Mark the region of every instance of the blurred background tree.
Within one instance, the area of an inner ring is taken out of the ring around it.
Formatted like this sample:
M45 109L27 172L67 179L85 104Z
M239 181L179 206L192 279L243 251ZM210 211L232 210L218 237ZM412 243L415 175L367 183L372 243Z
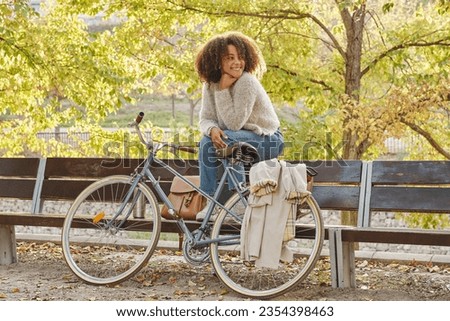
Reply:
M266 59L268 70L262 81L277 106L293 105L298 111L289 122L284 122L287 143L286 158L347 159L375 159L383 152L385 138L418 135L421 149L412 147L410 157L432 159L450 159L449 55L450 35L448 2L443 0L401 1L339 0L292 1L275 2L270 0L225 1L187 0L130 0L126 1L86 0L42 1L38 12L25 0L1 0L0 10L0 128L3 134L0 150L3 156L40 154L45 156L100 155L104 152L102 138L111 139L111 134L99 128L102 120L147 94L186 95L195 108L201 85L193 68L193 61L198 47L214 34L229 30L240 30L257 40ZM84 143L82 150L74 150L57 142L47 143L36 137L39 131L63 127L95 133L96 138ZM103 27L92 28L88 22L93 16L111 22Z

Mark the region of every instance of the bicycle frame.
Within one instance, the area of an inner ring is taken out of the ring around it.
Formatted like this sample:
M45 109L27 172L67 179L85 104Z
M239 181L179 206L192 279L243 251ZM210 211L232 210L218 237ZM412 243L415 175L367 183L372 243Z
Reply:
M210 224L209 220L216 206L227 211L231 215L237 219L239 219L236 215L224 207L218 200L226 185L228 177L236 188L236 190L241 196L242 200L246 206L246 198L241 195L245 189L241 184L234 173L238 171L231 166L228 166L226 161L221 160L224 167L224 172L218 184L218 188L213 196L208 195L179 173L170 166L159 159L155 156L157 149L150 148L148 157L147 157L141 170L135 174L130 189L117 213L113 218L112 221L122 212L127 202L133 197L132 205L139 200L139 195L134 195L134 190L140 181L149 181L157 194L173 215L176 223L185 235L188 242L192 242L193 246L203 247L212 243L220 242L223 239L202 239L204 235L208 230ZM189 229L184 221L184 219L176 215L176 211L173 205L161 187L158 181L151 172L150 167L154 162L164 168L190 186L196 191L211 201L205 217L198 230L202 232L194 234ZM131 214L131 211L125 215L125 217L119 227L126 221ZM229 241L238 237L225 237L223 241Z
M157 152L166 146L173 147L166 143L154 146L152 138L148 141L145 140L140 130L139 125L144 115L142 111L130 126L134 127L140 140L146 147L148 151L148 155L141 170L135 173L130 189L118 211L114 216L111 222L117 218L123 210L130 199L134 197L132 204L135 205L139 198L139 195L133 195L136 187L142 181L149 180L157 194L169 210L169 214L173 215L177 225L185 235L190 243L193 247L197 246L201 247L224 240L228 241L234 238L228 237L218 240L202 239L211 224L209 220L216 206L226 211L237 220L240 220L236 215L228 210L218 200L226 185L226 181L230 179L232 184L236 186L236 190L245 206L248 202L243 195L245 189L236 177L237 170L227 164L226 159L218 159L222 162L224 169L223 173L214 196L208 195L167 164L156 157ZM180 179L206 198L211 201L205 217L199 228L200 233L195 234L191 232L182 218L176 215L176 211L173 205L161 187L158 180L154 177L150 170L150 166L155 162ZM121 227L131 214L130 210L125 216L119 227ZM110 223L108 227L112 227Z

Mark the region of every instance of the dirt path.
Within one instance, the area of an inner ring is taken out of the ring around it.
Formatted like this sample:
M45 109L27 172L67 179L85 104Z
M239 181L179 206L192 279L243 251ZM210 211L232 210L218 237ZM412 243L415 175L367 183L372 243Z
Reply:
M114 287L92 286L79 281L67 267L62 257L61 247L52 243L39 244L31 243L18 244L19 262L8 266L0 266L0 300L13 301L50 300L67 301L71 300L80 301L142 301L146 300L157 301L201 301L237 301L248 300L226 289L213 274L210 266L193 267L186 263L180 253L160 249L146 268L134 278ZM389 264L373 261L357 261L357 289L333 289L330 284L329 262L322 260L307 280L296 289L273 300L292 301L318 301L322 300L341 301L357 301L376 300L380 301L429 300L450 301L450 265L426 265L413 262L400 264L393 263Z

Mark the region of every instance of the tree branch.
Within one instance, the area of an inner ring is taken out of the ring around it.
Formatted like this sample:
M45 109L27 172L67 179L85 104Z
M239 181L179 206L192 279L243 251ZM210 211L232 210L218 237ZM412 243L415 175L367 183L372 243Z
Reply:
M266 67L268 67L281 70L282 71L291 76L297 77L300 76L298 73L290 70L288 70L278 65L269 65ZM321 85L324 89L325 90L333 91L333 88L325 83L325 82L321 80L317 80L312 78L308 78L307 81L308 81L315 84Z
M401 122L409 127L414 131L426 139L430 144L433 148L437 150L437 152L444 156L445 158L450 159L450 152L446 151L431 135L431 134L423 129L417 125L410 122L409 122L402 117L400 120Z
M288 35L292 35L294 36L303 38L307 39L311 39L319 41L323 43L327 48L330 47L337 49L336 48L333 43L328 40L322 38L317 36L312 36L305 34L304 34L297 32L288 32L280 31L282 32L272 33L268 35L271 36Z
M361 75L363 76L372 68L379 62L383 59L387 57L392 53L396 51L412 47L420 47L443 46L449 46L450 48L450 38L446 38L432 42L417 42L405 43L399 44L389 49L381 54L370 63L367 67L362 70Z
M310 13L299 12L292 10L284 10L265 12L247 12L233 11L213 12L194 7L184 4L179 4L169 1L173 4L181 7L187 10L193 11L205 14L217 16L239 16L252 17L264 19L274 19L295 20L310 19L324 31L330 39L334 46L338 51L345 60L346 55L344 50L338 41L331 32L320 19Z
M226 11L223 15L245 16L256 17L266 19L276 19L295 20L310 19L322 29L327 35L330 39L334 46L345 60L346 55L344 50L332 33L317 17L309 13L305 13L297 12L289 10L279 10L281 14L263 13L247 13L232 11Z

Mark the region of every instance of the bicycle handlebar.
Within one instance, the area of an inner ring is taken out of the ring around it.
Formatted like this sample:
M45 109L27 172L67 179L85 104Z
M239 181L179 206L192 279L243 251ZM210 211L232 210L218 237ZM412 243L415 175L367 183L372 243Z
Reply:
M140 111L135 120L135 122L138 124L140 124L144 116L144 112L141 111L141 113Z
M151 139L149 143L145 140L139 127L139 125L143 119L143 118L145 114L141 111L137 116L135 120L131 125L135 127L136 130L140 140L149 150L151 149L153 145L153 140ZM196 153L197 151L198 150L194 147L186 146L182 146L175 144L169 143L165 143L161 146L166 146L174 149L180 151L182 151L190 153Z

